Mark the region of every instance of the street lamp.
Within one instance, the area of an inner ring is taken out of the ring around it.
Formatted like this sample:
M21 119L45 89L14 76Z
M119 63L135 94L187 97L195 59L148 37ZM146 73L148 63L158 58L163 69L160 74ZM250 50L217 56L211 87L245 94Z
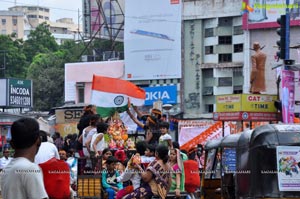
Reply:
M164 109L167 113L167 116L166 121L169 122L169 112L171 108L172 110L173 105L169 104L164 104L163 106L162 104L163 111Z

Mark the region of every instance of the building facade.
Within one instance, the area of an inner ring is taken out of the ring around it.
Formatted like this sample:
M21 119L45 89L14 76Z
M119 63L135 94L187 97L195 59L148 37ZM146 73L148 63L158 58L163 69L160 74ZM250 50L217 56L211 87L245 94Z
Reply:
M74 23L71 18L63 18L59 19L54 22L50 21L50 9L45 7L39 6L15 6L6 11L0 11L0 21L1 19L0 28L0 34L11 35L9 34L16 33L15 37L17 38L26 40L31 30L34 30L40 23L46 22L49 26L49 30L52 34L58 44L62 44L66 40L80 40L80 33L82 29L79 25Z
M183 18L184 36L183 41L184 45L183 78L183 86L181 90L184 96L184 104L183 108L185 118L212 118L212 112L216 110L215 99L216 95L244 93L249 93L250 83L251 61L251 57L254 53L252 46L254 42L259 42L263 49L262 51L267 54L267 59L265 67L266 90L265 94L278 94L276 82L279 70L271 69L283 62L276 57L276 41L280 39L276 32L277 27L276 18L280 16L281 11L275 8L265 12L267 23L258 24L263 20L258 20L255 23L249 19L256 13L249 13L249 16L242 12L242 0L218 0L192 1L184 0ZM298 26L290 26L290 41L291 47L299 42L299 36L300 30ZM299 51L290 49L290 58L300 62ZM298 19L291 15L291 24ZM251 6L253 1L249 1ZM252 22L247 22L248 19Z
M80 40L80 34L79 34L81 29L78 24L75 24L72 19L73 18L63 18L56 20L56 22L52 22L52 21L47 22L49 25L49 29L58 44L62 44L64 41L69 40Z
M32 28L36 28L41 23L50 21L50 9L45 7L37 6L15 6L8 9L11 11L15 11L22 12L27 16L28 20L29 23Z
M183 78L184 85L182 88L184 99L184 118L212 118L212 113L215 108L215 95L241 93L243 92L244 78L244 72L243 70L245 66L244 59L247 47L245 34L242 28L242 17L240 12L241 6L241 1L234 0L218 1L205 1L184 1L183 21L184 37L183 41L184 45Z
M0 11L0 21L1 19L0 26L0 34L4 35L8 35L15 34L14 37L17 38L23 38L24 34L25 26L25 21L24 23L25 16L22 12L16 11Z

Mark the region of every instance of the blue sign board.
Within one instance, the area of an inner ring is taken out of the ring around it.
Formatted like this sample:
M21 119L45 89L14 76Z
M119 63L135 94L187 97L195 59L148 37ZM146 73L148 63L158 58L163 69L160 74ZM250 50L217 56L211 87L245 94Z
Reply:
M223 163L223 168L225 171L226 172L232 172L236 171L236 150L234 149L224 149L223 154L223 160L222 165Z
M146 96L145 105L153 105L153 103L160 99L163 103L164 104L177 104L177 86L175 85L171 85L173 86L167 86L151 87L147 87L143 88L146 92Z

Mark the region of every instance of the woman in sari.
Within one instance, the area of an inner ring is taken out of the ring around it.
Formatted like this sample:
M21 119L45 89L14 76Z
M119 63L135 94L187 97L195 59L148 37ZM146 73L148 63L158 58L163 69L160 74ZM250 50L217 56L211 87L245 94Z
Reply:
M169 153L169 164L172 169L172 175L171 173L172 181L170 191L171 192L175 192L176 197L180 197L180 192L184 192L185 191L184 184L185 180L183 162L180 153L179 149L171 149Z
M129 194L124 197L126 199L150 199L154 195L158 195L160 198L165 199L167 194L169 191L171 184L171 169L167 162L168 162L168 147L167 147L163 145L158 145L155 152L156 160L155 160L149 164L145 171L144 172L142 168L140 165L136 165L136 166L139 170L141 173L141 175L143 182L141 186L133 192Z

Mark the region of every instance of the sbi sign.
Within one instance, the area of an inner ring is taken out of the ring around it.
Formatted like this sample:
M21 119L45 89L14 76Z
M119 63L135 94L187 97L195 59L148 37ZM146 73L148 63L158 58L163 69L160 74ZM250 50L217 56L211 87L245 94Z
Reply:
M147 87L143 88L146 92L146 96L145 105L153 105L154 102L160 99L161 101L162 99L163 104L177 104L177 86L175 85L173 86L167 86L151 87Z

